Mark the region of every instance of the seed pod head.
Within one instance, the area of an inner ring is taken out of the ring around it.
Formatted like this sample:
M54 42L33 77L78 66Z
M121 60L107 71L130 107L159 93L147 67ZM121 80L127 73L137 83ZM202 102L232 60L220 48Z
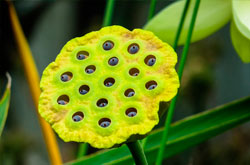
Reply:
M103 28L99 31L89 33L84 36L70 40L63 48L55 60L44 70L40 84L41 88L41 93L39 103L39 111L42 117L47 120L62 139L66 141L86 142L97 148L109 148L143 136L150 132L159 121L159 109L160 103L169 102L176 95L179 84L179 80L175 68L177 57L175 52L168 44L163 42L152 33L148 31L137 29L130 31L120 26L111 26Z

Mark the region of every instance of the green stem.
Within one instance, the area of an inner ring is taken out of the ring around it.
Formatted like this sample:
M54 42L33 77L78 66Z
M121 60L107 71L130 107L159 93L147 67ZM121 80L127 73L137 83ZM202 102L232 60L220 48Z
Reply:
M149 12L148 19L148 21L151 20L151 19L153 16L155 12L156 0L151 0Z
M185 44L184 47L181 60L180 61L178 72L179 78L181 80L184 68L185 63L187 56L188 52L191 39L193 30L194 28L195 23L197 14L198 13L199 3L200 5L200 0L196 0L195 6L194 7L192 16L190 25L189 27L187 39Z
M151 0L149 13L148 18L148 20L146 21L148 21L153 17L155 9L156 4L156 0ZM148 139L148 137L145 137L142 141L141 139L142 148L144 149Z
M179 39L181 32L185 19L186 15L190 2L190 0L186 0L186 1L182 14L180 22L178 27L177 32L173 46L173 49L176 50L176 47L177 49Z
M111 25L112 17L113 13L114 5L115 0L107 0L107 3L104 16L103 25L102 25L103 27Z
M181 81L183 71L189 47L191 39L194 26L198 10L200 2L200 0L196 0L196 2L193 11L191 22L189 27L187 39L183 50L182 56L179 67L178 73L180 81ZM170 124L173 116L174 109L176 104L176 99L177 101L178 94L177 94L172 101L169 108L167 116L167 120L165 122L165 128L163 134L159 151L157 157L156 163L157 165L161 165L162 164L164 149L166 141L167 141Z
M87 154L88 146L88 144L86 143L81 143L78 150L77 154L77 158L81 158L83 156Z
M137 165L146 165L148 164L147 161L146 157L144 153L144 151L139 141L137 140L138 141L132 142L127 143L127 145L133 157L136 164Z
M174 43L173 47L175 51L176 50L178 43L181 32L185 19L188 7L189 7L190 1L191 0L186 0L186 1L182 14L179 25L178 26L178 27ZM146 138L142 140L142 145L144 149L145 144L146 146L147 140L148 137L146 137ZM176 101L175 97L172 101L172 102L176 102ZM174 106L172 107L174 110L175 104L175 103L171 106ZM151 2L152 4L152 1Z
M112 17L114 8L114 4L115 0L107 0L107 2L104 15L103 25L102 25L103 27L111 25ZM85 155L87 151L88 147L88 144L86 143L81 143L78 150L77 154L77 158L79 158Z
M155 12L156 0L151 0L150 6L149 13L147 21L149 21L153 16ZM142 140L141 139L141 143L142 151L143 151L147 142L148 137L147 139L147 137L145 138Z

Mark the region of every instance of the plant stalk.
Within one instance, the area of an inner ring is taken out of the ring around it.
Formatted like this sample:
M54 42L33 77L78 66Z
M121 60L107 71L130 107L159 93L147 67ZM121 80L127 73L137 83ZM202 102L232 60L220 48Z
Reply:
M180 37L181 31L183 27L184 22L186 17L187 12L190 2L190 0L186 0L186 1L182 14L180 22L178 26L178 27L175 39L173 46L173 47L175 51L178 45L178 42ZM143 148L144 148L147 142L147 138L149 137L147 137L142 140L142 144ZM173 103L172 108L173 110L175 107L175 103ZM175 100L176 96L172 101L172 102L176 102L176 98ZM151 17L148 17L148 22L150 18ZM152 1L151 2L152 4Z
M196 0L190 24L189 28L188 33L187 39L183 49L182 56L179 67L178 73L180 81L181 81L182 76L185 63L187 56L191 39L194 26L198 10L200 2L200 0ZM165 122L165 128L164 130L160 148L158 152L156 163L157 165L161 165L162 164L164 149L166 141L167 141L170 124L172 119L176 103L178 95L178 92L177 94L172 101L169 108L167 116L167 120Z
M77 158L81 158L83 156L87 154L88 147L88 143L81 143L78 149L77 156Z
M104 15L103 23L102 27L103 25L103 27L111 25L113 13L114 8L114 4L115 0L107 0L107 2ZM77 154L77 158L79 158L85 155L86 155L88 147L88 144L86 143L81 143L79 146L79 148Z
M107 2L104 16L103 25L102 25L103 27L108 26L111 24L114 7L114 4L115 0L107 0Z
M156 0L151 0L149 12L148 19L148 21L151 20L154 15L155 12Z
M148 164L147 161L144 151L139 141L138 140L134 142L131 142L127 143L127 145L131 153L136 164L137 165L146 165Z
M173 49L176 50L178 45L178 43L180 36L183 25L186 17L187 12L190 2L190 0L186 0L186 1L182 14L181 18L177 31L175 39L173 46Z

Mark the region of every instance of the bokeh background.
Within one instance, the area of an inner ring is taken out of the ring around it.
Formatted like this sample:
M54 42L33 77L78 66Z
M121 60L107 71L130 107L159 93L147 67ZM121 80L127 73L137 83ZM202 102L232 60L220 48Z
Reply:
M217 32L204 40L191 44L181 86L180 96L178 100L174 118L175 121L185 117L231 101L246 96L250 96L250 64L243 64L232 46L230 38L229 26L228 24ZM7 122L0 141L0 164L3 165L47 165L49 162L45 146L28 86L24 73L23 68L16 46L12 30L10 24L7 5L3 0L0 0L0 87L1 95L6 84L5 72L9 72L13 78L11 102ZM56 1L50 0L44 1L18 0L14 2L19 18L33 54L40 76L47 65L55 59L60 50L67 41L75 37L81 36L91 31L98 30L101 28L105 6L105 0L70 0ZM209 140L199 145L168 159L163 163L178 165L188 164L209 165L213 164L217 165L224 164L230 165L243 164L250 164L250 123L248 122ZM112 24L121 25L131 30L135 28L142 28L147 21L150 2L149 0L116 0ZM78 146L78 143L65 143L58 138L60 148L64 162L70 161L76 158L76 154ZM156 13L174 1L167 0L157 0ZM87 153L92 153L97 151L91 147ZM176 52L180 55L182 48L181 46ZM163 126L161 121L158 127Z

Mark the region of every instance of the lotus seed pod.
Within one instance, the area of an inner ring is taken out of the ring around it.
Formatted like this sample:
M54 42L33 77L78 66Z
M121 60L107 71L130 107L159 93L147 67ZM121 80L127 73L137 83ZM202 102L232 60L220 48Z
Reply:
M108 148L119 145L129 140L135 139L144 136L152 130L155 125L159 123L159 116L163 103L167 103L176 95L179 84L178 76L175 69L175 65L177 61L177 56L172 47L158 39L154 34L148 31L137 29L130 31L120 26L103 27L101 30L89 33L84 36L70 40L63 48L55 60L44 70L40 84L41 92L39 103L39 114L51 124L53 128L64 141L86 142L97 148Z

